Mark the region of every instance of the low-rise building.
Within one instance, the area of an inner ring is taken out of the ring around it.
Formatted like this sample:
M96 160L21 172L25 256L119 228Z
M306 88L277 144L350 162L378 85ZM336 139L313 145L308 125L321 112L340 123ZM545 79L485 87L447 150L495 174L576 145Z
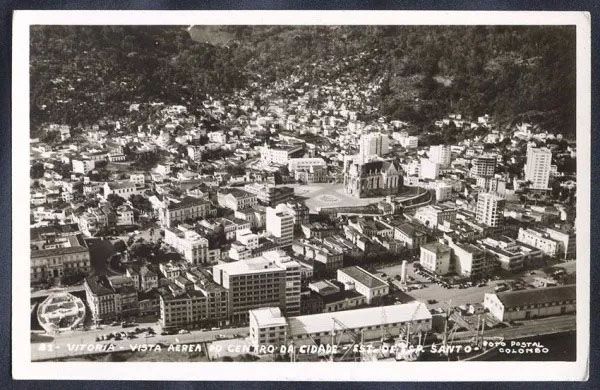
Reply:
M352 334L360 334L364 341L380 339L382 334L386 333L392 336L398 335L402 332L406 332L409 326L412 334L429 332L432 327L432 316L424 303L415 301L409 303L396 305L375 307L317 314L286 318L281 311L269 307L252 310L250 314L251 321L249 329L251 345L260 353L267 353L261 346L273 345L278 346L293 343L295 347L307 345L348 343L357 342Z
M206 217L213 214L213 210L212 205L209 201L197 198L189 197L185 197L179 201L174 201L162 206L159 210L159 219L162 225L166 227L174 226L176 223L180 223Z
M355 290L366 297L367 304L375 303L385 296L389 294L389 286L386 281L368 272L362 268L357 266L353 266L337 270L337 280L346 286L345 290Z
M503 292L494 294L489 292L485 294L483 304L490 314L500 321L507 321L528 319L572 313L576 312L576 292L575 285L562 286L530 289L526 290Z
M74 225L62 225L64 226L37 228L31 229L31 237L30 241L31 247L30 277L32 282L47 281L51 279L79 273L86 274L91 270L90 257L90 251L83 237Z
M218 193L218 204L223 207L236 211L252 207L257 204L257 196L253 193L239 189L235 188L228 189L221 189Z

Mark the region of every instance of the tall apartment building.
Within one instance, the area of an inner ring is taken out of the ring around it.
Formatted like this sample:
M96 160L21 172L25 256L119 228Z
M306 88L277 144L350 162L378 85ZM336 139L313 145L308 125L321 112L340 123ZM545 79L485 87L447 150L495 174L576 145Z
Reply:
M531 188L534 189L544 190L548 189L551 168L552 152L547 148L537 148L529 146L527 149L527 161L524 168L524 175L526 180L531 182Z
M475 245L469 244L464 244L450 241L448 245L452 250L452 265L457 275L469 277L478 277L487 276L493 269L495 265L495 261L492 257L487 255L485 251Z
M207 239L199 234L188 225L182 224L175 228L165 228L164 232L165 234L164 239L165 243L172 246L177 252L181 254L187 262L196 265L206 263L208 260L209 244Z
M231 321L235 323L247 323L249 310L267 306L279 307L285 312L299 312L300 304L300 265L281 252L264 253L263 256L250 259L220 264L213 267L213 281L229 290L229 313Z
M266 231L275 237L278 244L282 246L288 246L292 244L294 233L294 220L291 214L281 211L276 208L268 207L266 209Z
M446 167L450 166L451 160L451 150L449 145L440 144L440 145L431 146L429 150L428 156L430 161L434 163L440 164L441 167Z
M479 157L473 158L471 163L472 165L470 172L472 177L476 177L489 178L494 176L497 160L495 156L481 156Z
M506 200L493 193L479 193L478 198L476 212L476 221L490 227L496 227L500 225L503 217L503 212Z
M441 165L429 159L421 158L419 168L419 177L423 179L427 179L434 180L438 178Z
M309 223L309 208L301 202L293 202L289 201L287 202L278 204L275 208L279 211L284 212L292 216L294 221L294 226L299 226Z
M452 251L450 247L439 242L428 243L420 247L420 264L426 269L439 275L444 275L452 271L451 256Z
M379 132L374 132L361 135L359 143L359 159L363 162L367 162L371 157L376 156L382 157L389 152L389 141L388 136Z

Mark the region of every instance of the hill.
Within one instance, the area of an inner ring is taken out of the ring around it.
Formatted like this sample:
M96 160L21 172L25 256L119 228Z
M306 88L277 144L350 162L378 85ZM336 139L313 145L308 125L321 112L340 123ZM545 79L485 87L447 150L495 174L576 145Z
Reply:
M124 102L157 101L193 105L211 95L224 95L257 82L260 87L293 76L300 80L312 83L354 72L367 81L375 81L381 85L378 102L379 112L391 119L409 120L423 126L449 112L459 112L470 116L488 113L496 116L504 124L521 118L538 120L550 131L573 135L575 130L575 29L568 26L214 26L172 27L154 26L34 26L31 35L31 68L32 130L46 121L76 124L93 122L102 117L124 113ZM345 63L343 58L359 58L361 60Z

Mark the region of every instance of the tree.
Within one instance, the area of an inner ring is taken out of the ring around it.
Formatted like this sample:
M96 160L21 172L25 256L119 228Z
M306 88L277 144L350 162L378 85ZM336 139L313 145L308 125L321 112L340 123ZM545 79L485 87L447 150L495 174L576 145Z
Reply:
M141 195L137 194L130 196L129 200L134 208L138 209L142 212L148 212L152 211L152 206L149 200L145 197Z
M43 177L44 173L44 165L41 163L34 163L31 167L30 171L30 175L31 179L39 179Z
M107 196L107 200L111 205L114 210L125 203L125 199L118 195L112 193Z

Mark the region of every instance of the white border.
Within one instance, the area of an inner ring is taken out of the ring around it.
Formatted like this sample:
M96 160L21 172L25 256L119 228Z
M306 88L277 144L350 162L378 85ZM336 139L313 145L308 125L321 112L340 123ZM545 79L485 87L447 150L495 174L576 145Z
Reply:
M330 381L497 381L501 380L522 381L540 380L555 381L585 380L588 376L589 337L590 234L591 88L591 55L590 14L585 12L451 11L15 11L13 20L12 107L13 218L12 329L12 371L14 379L102 379L139 380L279 380ZM29 327L29 195L29 26L34 24L161 25L278 24L282 25L319 24L345 24L356 25L375 24L431 25L577 25L577 209L577 362L456 362L452 363L420 362L407 364L391 363L220 363L155 363L31 362Z

